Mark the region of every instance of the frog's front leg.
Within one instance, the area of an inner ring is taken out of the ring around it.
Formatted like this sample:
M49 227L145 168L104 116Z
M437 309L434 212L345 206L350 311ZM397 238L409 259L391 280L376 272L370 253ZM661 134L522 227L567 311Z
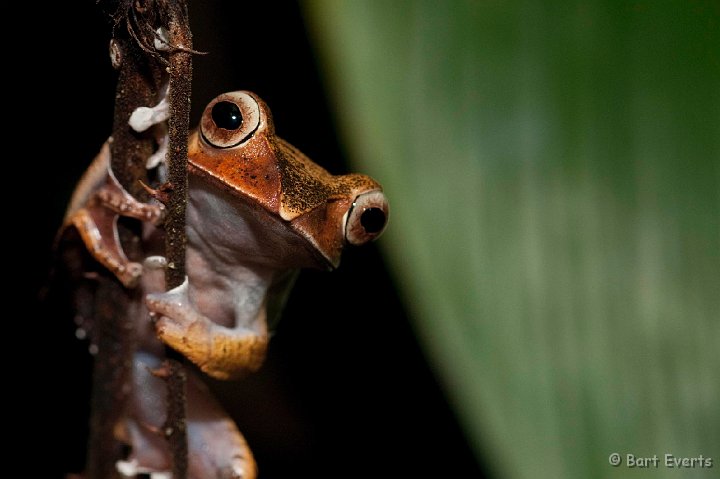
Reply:
M135 287L142 273L142 266L136 262L129 261L120 242L117 227L118 217L122 216L156 224L161 223L164 213L164 205L143 203L137 200L125 190L115 177L110 167L110 150L106 142L73 195L72 203L65 220L65 226L74 225L91 255L111 272L127 287Z
M267 336L242 327L230 328L219 325L193 307L188 296L188 283L187 278L182 285L165 293L147 295L146 303L152 315L156 317L156 331L162 341L188 358L204 372L215 378L224 380L236 378L259 368L264 360L268 342Z

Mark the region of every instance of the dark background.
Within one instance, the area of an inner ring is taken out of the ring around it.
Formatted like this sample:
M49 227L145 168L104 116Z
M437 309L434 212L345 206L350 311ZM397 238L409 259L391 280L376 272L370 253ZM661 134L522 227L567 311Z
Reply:
M480 477L484 476L466 444L460 428L414 338L412 327L376 246L347 250L341 267L331 274L307 270L301 275L273 339L266 364L258 374L238 383L212 383L223 403L234 416L254 452L263 478L301 476L370 476ZM74 339L72 326L63 312L40 308L36 295L47 279L52 241L75 183L109 133L111 125L115 75L108 61L109 21L93 2L54 2L31 25L42 46L16 45L9 54L14 67L9 75L15 84L8 100L20 105L9 109L18 124L6 130L5 139L23 153L8 155L7 179L22 192L9 195L5 202L12 239L8 255L11 311L6 317L5 367L10 377L10 434L13 444L11 469L19 468L15 476L53 476L80 459L66 451L77 451L83 437L88 385L86 344ZM278 133L333 173L348 172L297 3L191 1L191 20L197 49L210 54L194 57L193 125L205 104L217 94L234 89L254 90L270 105ZM36 12L27 11L21 18L37 18Z

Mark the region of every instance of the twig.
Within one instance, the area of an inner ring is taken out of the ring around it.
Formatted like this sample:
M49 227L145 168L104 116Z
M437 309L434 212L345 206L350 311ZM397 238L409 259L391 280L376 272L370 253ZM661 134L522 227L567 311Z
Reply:
M105 479L118 476L114 465L123 455L121 446L114 438L113 426L117 423L125 406L132 378L132 358L137 346L137 336L133 319L118 311L128 311L130 304L141 300L138 291L123 288L109 276L103 276L99 280L96 292L95 319L98 330L97 341L98 352L95 358L90 422L91 428L87 465L87 476L94 479ZM146 199L147 195L137 180L146 180L145 161L155 148L155 141L150 134L137 134L129 128L127 121L131 114L137 107L156 103L162 81L162 69L153 61L149 61L133 41L119 30L112 42L114 57L113 62L119 69L111 144L111 166L116 177L131 194L141 199ZM119 224L119 232L128 257L137 259L141 255L138 232Z
M166 255L169 266L166 275L167 288L179 286L185 279L185 216L187 192L187 143L189 124L192 67L191 54L188 50L192 48L192 39L187 19L187 12L183 1L170 3L169 41L173 49L170 54L169 74L170 73L168 102L170 109L170 116L168 122L168 149L167 154L168 180L172 186L172 193L167 208L167 216L165 221L166 237Z
M128 315L118 315L117 311L127 311L135 291L125 290L114 277L106 274L99 276L97 286L94 291L94 323L97 351L94 363L91 406L90 433L86 472L87 479L107 479L117 477L115 462L123 457L122 445L114 439L114 426L118 421L127 401L131 378L132 355L136 347L137 341L134 331L134 323Z
M185 278L185 216L187 197L187 157L192 69L192 40L185 1L171 1L168 6L169 20L169 43L171 49L169 71L170 76L168 99L170 114L168 122L168 148L167 152L168 180L172 187L171 193L167 207L167 216L165 221L166 239L165 245L168 267L166 271L166 282L168 289L181 285ZM173 478L185 479L187 474L186 387L186 375L176 352L166 347L170 375L167 380L168 400L167 408L166 431L173 459Z

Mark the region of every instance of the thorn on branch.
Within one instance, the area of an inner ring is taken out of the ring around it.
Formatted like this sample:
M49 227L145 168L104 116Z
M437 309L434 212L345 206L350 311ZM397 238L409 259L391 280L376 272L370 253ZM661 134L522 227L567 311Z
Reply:
M139 179L140 184L149 195L160 202L164 205L168 204L170 200L170 196L174 188L173 184L169 182L166 182L160 185L155 189L149 186L140 180Z

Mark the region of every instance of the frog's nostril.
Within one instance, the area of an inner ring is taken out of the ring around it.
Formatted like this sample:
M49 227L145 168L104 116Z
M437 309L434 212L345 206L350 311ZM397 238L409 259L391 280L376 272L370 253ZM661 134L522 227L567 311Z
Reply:
M360 219L361 224L367 233L377 233L383 230L386 220L386 216L381 208L372 207L364 210Z

